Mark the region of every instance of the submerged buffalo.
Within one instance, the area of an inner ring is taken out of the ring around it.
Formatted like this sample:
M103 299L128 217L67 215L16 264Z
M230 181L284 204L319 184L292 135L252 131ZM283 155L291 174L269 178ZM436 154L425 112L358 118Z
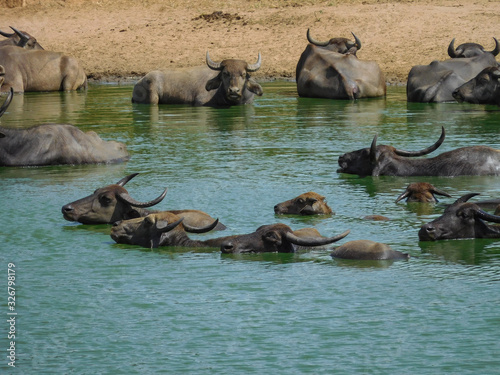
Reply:
M15 92L44 91L66 91L77 90L81 88L87 89L87 77L79 61L73 57L65 55L61 53L43 50L29 50L13 46L0 47L0 62L3 66L5 70L4 82L0 90L6 92L13 88Z
M408 202L436 203L439 200L434 195L439 195L448 197L452 197L449 194L442 190L435 187L431 184L426 182L418 182L414 183L411 183L408 185L403 193L399 195L395 202L398 202L404 199Z
M496 66L486 68L483 70L476 76L453 91L452 96L459 102L467 102L477 104L492 104L500 106L500 68Z
M312 38L308 29L307 36L309 43L300 58L296 67L296 80L298 94L303 97L311 97L337 99L356 99L360 98L385 96L386 92L385 77L376 61L360 60L355 54L361 47L361 41L353 34L355 41L351 41L345 38L333 38L324 42L318 41Z
M500 151L486 146L476 146L464 147L449 151L432 158L416 159L410 158L426 155L434 151L441 145L445 138L445 130L443 126L441 136L435 144L420 151L403 151L387 145L377 145L377 134L374 138L370 147L347 153L339 157L338 163L340 167L337 172L341 173L356 174L360 176L379 176L383 175L398 176L449 176L472 175L500 175Z
M0 127L0 166L41 166L48 165L109 163L122 162L130 159L125 145L119 142L102 140L95 132L91 131L85 133L73 125L65 124L46 124L24 129L15 129ZM5 112L13 97L12 88L0 110L0 117Z
M112 224L118 221L135 218L144 217L152 213L157 213L161 211L148 209L162 201L167 193L167 188L156 198L150 201L142 202L138 201L130 196L124 185L140 173L133 173L123 178L116 183L96 190L90 195L65 205L61 209L64 218L69 221L76 221L85 224ZM178 215L184 219L184 224L194 226L204 227L212 223L215 219L203 211L187 209L185 210L170 210L169 213ZM217 223L215 230L222 230L226 228L222 223Z
M274 206L274 210L276 214L284 214L307 215L329 215L333 213L332 210L325 201L325 197L313 192L308 192L302 194L295 198L285 201Z
M349 231L345 232L338 236L328 238L322 236L315 230L311 228L305 228L301 230L293 231L286 224L277 224L261 226L254 232L249 234L220 237L204 240L193 240L188 237L186 231L201 233L213 229L217 224L217 220L205 227L199 227L187 226L180 216L167 212L151 213L147 217L121 221L114 224L111 231L111 237L118 243L134 244L146 247L174 246L219 248L224 253L273 252L293 252L300 247L306 247L323 246L338 241L347 235Z
M335 258L361 260L390 260L409 259L409 254L394 250L389 245L369 240L353 240L355 241L350 241L336 248L330 255Z
M257 71L261 66L261 57L260 52L256 63L250 64L243 60L227 59L220 62L212 61L207 51L206 58L206 66L197 67L183 70L152 71L139 80L134 86L132 98L132 103L159 104L188 104L194 106L202 106L223 107L251 103L255 95L261 96L263 92L262 88L254 79L250 77L250 73Z
M446 208L442 216L422 226L418 233L420 241L430 241L450 239L469 238L500 238L500 226L487 224L487 222L500 223L500 216L490 214L481 209L477 204L467 201L478 194L477 193L471 193L463 196L458 199L451 205Z

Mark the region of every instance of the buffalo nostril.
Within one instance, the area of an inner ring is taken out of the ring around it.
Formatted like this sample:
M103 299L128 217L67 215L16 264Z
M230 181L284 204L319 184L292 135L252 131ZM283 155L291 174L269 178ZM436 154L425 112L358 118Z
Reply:
M70 205L66 205L62 207L62 211L65 212L71 212L75 209Z
M235 246L231 243L224 243L226 244L222 244L221 247L222 252L227 253L229 253L233 251L234 247Z
M434 230L435 229L431 226L427 226L426 228L425 226L425 230L428 232L433 232Z
M121 222L122 221L117 221L113 223L112 226L114 227L118 226Z

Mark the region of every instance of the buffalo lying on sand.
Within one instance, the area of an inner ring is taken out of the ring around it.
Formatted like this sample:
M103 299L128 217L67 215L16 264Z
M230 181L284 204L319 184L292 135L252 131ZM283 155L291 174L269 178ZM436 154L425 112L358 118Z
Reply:
M472 197L478 195L477 193L470 193L459 198L451 205L446 208L442 216L422 226L418 233L420 241L431 241L448 239L471 238L500 238L500 226L487 224L487 222L500 223L500 216L490 214L481 209L477 204L467 201Z
M15 92L44 91L69 91L87 87L87 77L82 67L77 59L57 52L33 49L29 50L13 46L0 47L0 61L5 70L4 82L0 90L6 92L13 88Z
M0 127L0 166L36 166L70 164L81 164L112 163L125 161L129 159L129 155L124 144L119 142L102 140L95 132L91 131L85 133L73 125L65 124L46 124L24 129L16 129ZM5 112L13 97L12 88L0 110L0 117Z
M420 151L403 151L387 145L377 145L377 135L375 135L370 148L366 148L350 152L340 156L338 161L340 168L336 171L340 173L356 174L360 176L379 176L383 175L398 176L449 176L472 175L500 175L500 151L486 146L478 146L464 147L449 151L432 158L416 159L410 158L426 155L437 149L445 139L445 130L443 126L440 138L435 144Z
M333 38L328 41L322 42L313 39L308 29L307 36L309 43L300 58L296 67L296 80L298 94L303 97L311 97L335 99L353 99L384 96L386 92L385 77L376 61L360 60L355 54L361 47L361 41L353 34L355 41L351 41L345 38Z
M261 57L260 52L256 63L250 64L243 60L227 59L220 62L215 62L211 60L207 51L205 66L182 70L153 71L147 74L136 83L133 90L132 103L159 104L188 104L194 106L226 107L236 105L251 103L255 95L262 96L262 88L254 79L250 77L250 73L257 71L261 65Z
M62 207L61 211L65 219L69 221L76 221L85 224L112 224L118 221L135 218L144 217L152 213L157 213L161 211L147 209L163 201L168 189L166 189L156 198L150 201L144 202L138 201L130 196L124 185L140 173L133 173L123 178L116 183L95 190L93 194L67 204ZM197 210L188 209L184 210L170 210L169 212L177 215L184 219L184 224L196 227L202 227L210 225L215 219L203 211ZM218 223L214 230L223 230L226 228L222 223Z

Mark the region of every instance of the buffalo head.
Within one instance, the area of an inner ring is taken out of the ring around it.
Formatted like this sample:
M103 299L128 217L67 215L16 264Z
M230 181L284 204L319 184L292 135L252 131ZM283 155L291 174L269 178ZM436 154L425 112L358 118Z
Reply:
M407 151L396 149L395 147L386 145L377 145L377 135L375 135L370 147L350 152L340 156L338 162L340 167L336 172L341 173L356 174L360 176L378 176L380 171L383 170L385 174L392 175L399 175L397 169L399 165L404 164L405 157L414 157L426 155L436 150L441 145L445 138L445 131L443 126L440 138L435 144L419 151Z
M298 246L306 247L323 246L337 241L348 235L349 230L335 237L305 237L296 235L289 226L279 223L278 224L266 225L261 226L254 232L249 234L232 236L223 241L220 246L222 253L239 253L262 252L285 252L287 253L294 252Z
M20 31L15 28L11 26L11 29L15 32L11 33L7 33L0 30L0 35L1 35L9 39L0 42L0 46L9 45L14 45L23 48L27 49L42 50L44 49L37 41L34 37L24 31Z
M206 57L206 64L210 69L221 72L214 78L207 82L205 87L207 91L215 90L221 88L227 100L231 103L238 103L242 98L244 91L247 90L260 97L263 93L262 87L257 82L251 78L249 73L257 71L261 65L261 56L259 52L257 62L253 64L249 64L243 60L227 59L220 62L215 62L211 60L208 51Z
M496 56L500 51L500 45L497 39L493 37L495 44L495 48L491 51L486 51L482 45L475 43L465 43L460 45L455 49L454 45L455 37L450 43L448 49L448 55L452 58L467 58L477 56L484 53L490 53Z
M332 214L332 210L325 201L325 197L318 194L314 192L309 192L302 194L297 197L278 204L274 206L274 210L276 214L284 214L307 215L327 215Z
M64 218L69 221L76 221L85 224L99 224L112 223L121 220L145 216L144 208L153 206L162 201L166 194L167 189L159 196L151 201L147 202L140 202L132 198L123 186L139 173L134 173L122 179L115 184L98 189L92 194L86 197L65 205L61 209Z
M420 241L431 241L447 239L470 238L500 238L500 227L486 224L485 221L500 223L500 216L490 214L480 209L478 205L467 201L472 197L478 195L477 193L470 193L459 198L451 205L446 208L442 216L422 226L418 233Z
M310 28L307 31L307 38L310 43L320 47L323 47L331 51L340 53L341 54L351 54L356 55L356 53L361 47L361 42L357 36L353 32L352 34L355 40L354 42L346 38L332 38L327 41L319 41L313 38L310 34Z
M214 229L218 223L218 219L209 225L202 227L192 227L182 222L183 218L167 211L152 213L144 217L137 218L121 221L114 223L111 229L111 236L114 241L118 243L137 245L149 248L155 248L161 246L193 246L192 242L197 242L189 239L186 232L199 233L204 233Z
M493 104L500 105L500 69L497 67L487 67L481 71L478 75L462 85L453 91L452 96L459 102L468 102L478 104Z
M396 203L406 198L406 202L432 202L434 203L438 201L434 194L448 197L452 197L449 194L435 187L431 184L426 182L418 182L414 183L410 183L406 188L404 192L396 198Z

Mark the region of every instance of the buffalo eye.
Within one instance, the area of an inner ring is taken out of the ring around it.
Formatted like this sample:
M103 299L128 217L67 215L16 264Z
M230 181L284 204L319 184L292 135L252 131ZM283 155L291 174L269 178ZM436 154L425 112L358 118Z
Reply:
M299 198L297 201L297 203L302 204L306 203L305 202L303 198Z
M278 234L273 231L265 233L264 238L265 241L270 241L268 242L276 243L280 241Z
M101 205L106 206L110 205L110 204L112 201L113 200L109 197L105 195L103 196L101 196L99 200L101 204Z
M468 219L470 216L467 211L463 210L458 212L457 211L457 216L461 218L462 219Z

